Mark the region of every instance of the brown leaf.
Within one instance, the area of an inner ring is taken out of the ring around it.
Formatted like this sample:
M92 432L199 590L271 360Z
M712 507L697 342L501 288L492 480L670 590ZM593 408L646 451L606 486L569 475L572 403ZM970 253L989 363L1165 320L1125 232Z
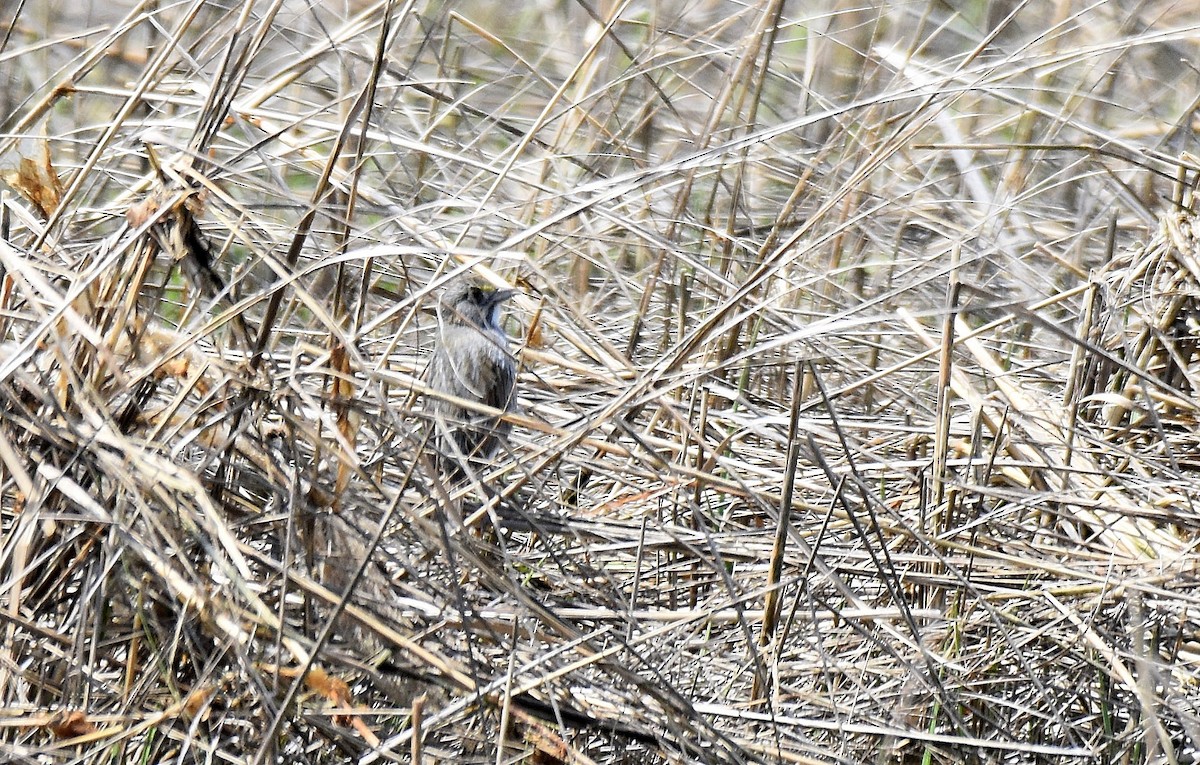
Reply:
M350 706L353 702L348 684L344 680L330 675L321 668L314 667L305 675L305 684L312 691L328 700L331 705L342 707ZM351 725L352 718L344 715L334 715L333 722L338 725L347 726Z
M345 706L351 704L351 695L347 683L339 678L333 677L320 668L311 668L305 678L305 684L312 691L324 697L335 705Z
M4 181L10 185L35 207L44 219L50 217L58 207L64 190L62 183L54 169L50 158L48 141L43 140L40 144L37 158L21 157L17 169L4 172L2 176Z
M209 698L215 693L217 689L211 686L202 686L192 690L184 702L182 711L186 717L193 718L203 709L205 712L205 719L209 715L208 710L205 709L205 705Z
M95 725L88 721L85 713L79 710L57 715L49 721L47 725L54 736L59 739L71 739L93 733L96 729Z
M157 213L162 204L162 194L156 192L148 195L139 202L130 206L125 215L127 221L131 228L138 228Z

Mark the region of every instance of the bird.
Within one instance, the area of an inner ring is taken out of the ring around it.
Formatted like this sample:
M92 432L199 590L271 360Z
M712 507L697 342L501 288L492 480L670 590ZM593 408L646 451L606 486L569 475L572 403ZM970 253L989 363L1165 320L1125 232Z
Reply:
M428 368L427 383L433 391L509 412L516 410L516 364L506 335L499 322L501 306L517 292L511 289L490 289L469 281L460 281L447 288L438 301L438 342ZM482 465L493 456L511 429L511 425L496 416L480 413L445 398L433 396L431 406L435 419L439 462L452 477L462 478L465 474L463 459L474 468Z

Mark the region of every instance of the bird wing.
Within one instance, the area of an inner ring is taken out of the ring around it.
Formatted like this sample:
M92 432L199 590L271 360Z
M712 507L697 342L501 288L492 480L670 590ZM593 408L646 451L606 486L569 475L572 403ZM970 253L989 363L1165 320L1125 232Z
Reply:
M506 411L514 409L515 405L513 394L515 383L515 367L509 355L505 352L501 358L489 358L494 384L487 387L484 404Z

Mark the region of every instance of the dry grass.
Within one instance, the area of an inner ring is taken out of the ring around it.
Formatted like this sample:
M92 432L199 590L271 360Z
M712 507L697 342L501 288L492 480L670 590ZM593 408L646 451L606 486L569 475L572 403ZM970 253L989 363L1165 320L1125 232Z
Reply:
M2 166L9 189L0 223L0 521L0 755L15 763L512 762L1187 763L1200 747L1200 622L1197 584L1200 230L1192 212L1199 15L1173 3L889 4L493 4L132 2L4 3ZM522 289L507 323L522 355L521 405L508 451L470 486L450 486L433 470L420 377L437 329L430 310L445 282L464 274Z

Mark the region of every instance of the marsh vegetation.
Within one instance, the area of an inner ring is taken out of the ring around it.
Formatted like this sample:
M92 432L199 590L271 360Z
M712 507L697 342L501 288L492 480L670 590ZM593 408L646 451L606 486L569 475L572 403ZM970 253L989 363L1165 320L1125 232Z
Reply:
M0 2L0 166L5 184L0 233L0 755L13 763L557 763L1186 763L1200 748L1198 572L1200 247L1194 205L1200 14L1185 3L839 2L463 2ZM507 445L472 480L450 481L437 469L423 371L437 338L436 297L458 278L518 290L503 319L521 366Z

